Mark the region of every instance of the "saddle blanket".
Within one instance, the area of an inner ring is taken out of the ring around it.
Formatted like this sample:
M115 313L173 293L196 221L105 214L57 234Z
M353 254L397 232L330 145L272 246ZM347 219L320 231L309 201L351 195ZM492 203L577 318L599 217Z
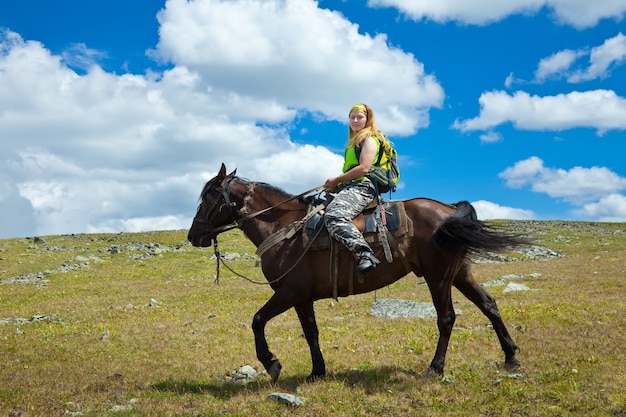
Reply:
M322 210L308 220L303 230L303 241L304 247L310 250L321 250L330 248L330 238L323 219L324 211ZM398 241L405 237L409 231L408 224L410 220L407 217L403 202L384 201L383 206L385 213L386 227ZM367 242L371 244L375 244L380 242L376 221L378 206L371 207L373 208L368 208L353 220L353 224L362 232ZM315 208L313 205L310 210Z

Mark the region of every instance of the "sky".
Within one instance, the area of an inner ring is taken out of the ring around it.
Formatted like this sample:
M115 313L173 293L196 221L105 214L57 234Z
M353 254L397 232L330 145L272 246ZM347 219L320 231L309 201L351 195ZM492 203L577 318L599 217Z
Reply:
M487 0L471 2L464 0L157 0L22 0L0 2L0 238L82 233L107 233L188 229L195 214L202 185L216 174L222 163L245 179L270 183L294 195L320 185L341 171L349 110L355 103L367 103L374 111L378 127L386 133L399 153L401 179L393 200L426 197L450 203L465 200L473 203L481 219L522 219L626 222L626 0Z

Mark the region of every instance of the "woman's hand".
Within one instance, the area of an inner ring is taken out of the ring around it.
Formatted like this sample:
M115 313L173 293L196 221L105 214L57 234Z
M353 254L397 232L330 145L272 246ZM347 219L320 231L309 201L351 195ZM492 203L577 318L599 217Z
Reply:
M339 182L338 177L332 177L334 178L329 178L325 181L324 186L326 191L333 192L337 187L340 181Z

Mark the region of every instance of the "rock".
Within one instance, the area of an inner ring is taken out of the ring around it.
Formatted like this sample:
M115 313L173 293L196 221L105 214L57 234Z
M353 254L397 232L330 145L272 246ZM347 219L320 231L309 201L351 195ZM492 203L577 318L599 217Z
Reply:
M530 289L529 287L523 284L513 283L515 282L510 282L507 286L503 291L504 293L508 292L525 291L529 291Z
M515 279L520 279L524 276L520 274L508 274L510 275L505 275L495 280L491 280L480 285L486 287L499 286L504 285L506 281L509 281Z
M255 379L259 374L257 370L251 366L247 365L244 365L237 370L231 373L230 378L233 382L236 382L245 384Z
M242 384L246 384L254 380L262 375L266 375L268 373L265 371L259 371L255 368L249 365L244 365L235 371L231 372L225 379L236 383Z
M16 318L12 319L8 318L4 319L0 319L0 325L18 325L27 324L44 321L50 321L50 322L63 324L63 321L55 314L45 314L43 315L36 315L29 318Z
M291 394L284 393L280 393L276 392L277 393L272 393L267 397L270 399L293 407L302 406L305 402L305 398L301 397Z
M432 303L418 302L407 300L381 299L376 299L371 307L370 314L375 317L392 318L407 317L428 318L437 317L436 311ZM455 309L455 313L459 315L463 313L459 310Z
M112 407L110 411L114 413L119 412L128 412L132 410L132 406L130 405L116 405Z

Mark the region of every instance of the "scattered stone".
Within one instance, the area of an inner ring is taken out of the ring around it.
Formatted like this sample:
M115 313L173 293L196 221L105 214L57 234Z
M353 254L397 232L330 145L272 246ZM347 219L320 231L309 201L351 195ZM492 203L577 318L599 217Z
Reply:
M110 411L115 413L118 412L125 412L133 410L131 405L116 405L112 407Z
M154 256L159 256L162 254L170 251L169 247L156 243L131 242L133 243L118 244L112 245L105 249L104 250L110 254L114 255L125 252L140 252L138 253L131 253L128 255L130 259L140 261L148 259Z
M272 393L267 397L271 400L273 400L289 406L295 407L303 405L305 402L305 398L291 394L274 392L276 393Z
M500 286L505 284L505 282L515 279L520 279L524 276L521 274L508 274L510 275L505 275L495 280L493 280L480 284L484 287Z
M246 384L254 380L262 375L266 375L268 373L265 371L260 372L255 368L249 365L245 365L234 371L230 373L230 375L226 379L232 382L242 384Z
M509 256L502 254L491 252L482 252L472 257L472 262L478 264L511 262L523 260L549 260L564 256L563 254L542 246L531 245L533 246L528 246L512 251L511 254L517 254L520 256Z
M94 255L88 257L77 255L74 259L79 262L87 262L92 261L98 263L104 262L104 260L96 256L92 256Z
M90 264L88 263L83 263L79 264L64 264L55 271L60 272L68 272L78 270L82 270L90 268Z
M254 379L258 374L257 370L252 367L253 366L245 365L240 368L232 373L231 372L231 377L233 381L240 381L244 380L248 381Z
M148 305L150 306L148 307L156 307L160 305L161 303L153 298L151 298Z
M529 287L523 284L513 283L515 282L510 282L503 291L504 293L509 292L526 291L530 291Z
M56 314L45 314L43 315L36 315L29 318L16 318L12 319L8 318L0 319L0 325L10 325L8 324L16 325L29 324L44 321L49 321L59 323L64 323Z
M13 284L34 285L40 287L45 287L49 281L44 278L52 272L50 271L43 271L40 272L25 274L5 279L0 281L0 284Z
M437 313L432 303L418 302L407 300L381 299L376 299L371 308L370 313L372 316L384 318L414 317L421 318L430 318L437 317ZM462 314L461 310L455 309L455 313L458 315Z

